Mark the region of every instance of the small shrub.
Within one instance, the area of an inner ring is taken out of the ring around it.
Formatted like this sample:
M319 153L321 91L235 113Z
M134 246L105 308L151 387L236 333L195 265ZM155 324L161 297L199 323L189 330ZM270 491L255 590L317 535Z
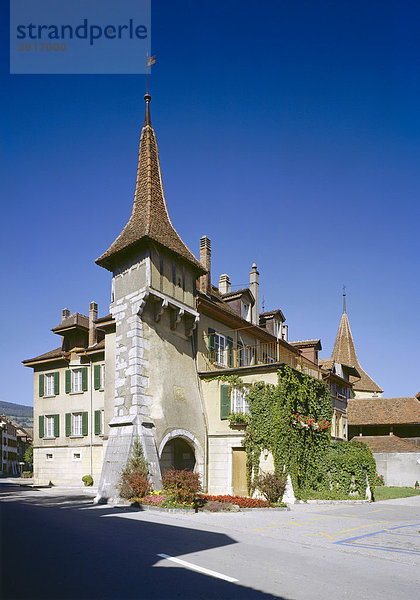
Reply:
M261 473L255 477L254 482L255 487L266 499L269 503L277 503L281 501L286 487L286 478L276 473Z
M205 504L201 510L212 512L231 512L239 510L232 504L227 502L209 501L205 503Z
M22 471L21 476L23 478L31 478L32 476L32 472L30 471Z
M82 480L84 484L86 487L93 486L94 481L91 475L86 475L82 477Z
M414 483L414 488L417 489L420 487L419 483L416 479L415 485Z
M375 487L381 487L385 485L384 479L383 475L378 475L380 474L376 473L375 480Z
M123 473L121 477L120 484L120 496L125 499L138 498L143 498L147 495L151 488L148 478L138 473L134 472L135 473Z
M201 490L201 485L199 475L191 471L170 469L163 474L162 479L162 483L164 490L171 500L179 503L188 502L192 503L195 497Z

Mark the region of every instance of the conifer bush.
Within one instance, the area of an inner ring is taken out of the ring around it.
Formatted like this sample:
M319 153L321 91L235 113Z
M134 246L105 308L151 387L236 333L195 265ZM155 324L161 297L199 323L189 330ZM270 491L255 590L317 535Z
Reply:
M126 466L121 475L118 486L120 497L125 499L142 498L151 490L151 485L149 479L148 465L144 455L140 440L137 438L133 441L133 446Z

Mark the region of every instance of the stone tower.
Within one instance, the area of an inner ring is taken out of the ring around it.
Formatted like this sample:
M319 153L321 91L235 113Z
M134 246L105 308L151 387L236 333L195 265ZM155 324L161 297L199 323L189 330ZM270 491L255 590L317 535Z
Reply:
M383 391L370 377L362 368L357 357L355 346L346 310L346 295L344 292L343 297L343 311L333 349L331 357L335 362L355 367L361 376L360 378L351 377L354 391L356 398L361 397L370 397L374 396L381 397Z
M160 461L165 442L178 436L187 441L194 453L197 470L204 470L205 420L195 368L194 330L200 317L196 311L196 280L207 272L184 243L171 223L165 200L156 138L150 117L150 97L146 94L145 121L141 132L136 186L131 216L123 230L106 252L95 262L113 273L110 311L115 322L115 376L114 397L107 400L112 404L113 415L109 423L110 427L97 499L111 501L117 497L116 483L127 461L134 438L139 437L149 465L150 477L155 488L160 487L161 477ZM113 368L107 364L106 371Z

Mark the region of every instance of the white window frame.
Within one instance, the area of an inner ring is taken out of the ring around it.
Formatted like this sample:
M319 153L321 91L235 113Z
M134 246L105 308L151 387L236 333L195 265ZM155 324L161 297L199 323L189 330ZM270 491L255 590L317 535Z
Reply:
M44 438L50 439L55 438L54 431L54 416L52 415L48 415L44 416Z
M100 414L100 433L99 435L103 436L104 434L104 427L105 423L104 414L104 409L101 409Z
M242 318L249 322L250 321L251 313L251 304L245 300L241 300L241 314Z
M239 387L235 386L232 388L231 399L232 412L237 413L245 413L245 414L249 413L249 404L246 399L249 392L249 387Z
M54 374L52 373L50 374L45 374L44 377L44 397L50 397L55 396Z
M81 367L76 369L71 369L71 393L82 393L83 391L82 380L82 371Z
M219 333L215 332L214 336L215 358L214 363L220 366L227 367L227 338Z
M82 412L73 412L75 413L71 413L71 436L74 437L82 437L83 426L82 421Z

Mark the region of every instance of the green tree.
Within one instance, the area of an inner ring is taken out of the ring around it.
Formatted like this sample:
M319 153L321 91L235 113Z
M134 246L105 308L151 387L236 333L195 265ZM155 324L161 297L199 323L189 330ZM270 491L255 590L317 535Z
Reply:
M23 457L24 461L29 464L33 464L33 445L29 445L26 449Z

